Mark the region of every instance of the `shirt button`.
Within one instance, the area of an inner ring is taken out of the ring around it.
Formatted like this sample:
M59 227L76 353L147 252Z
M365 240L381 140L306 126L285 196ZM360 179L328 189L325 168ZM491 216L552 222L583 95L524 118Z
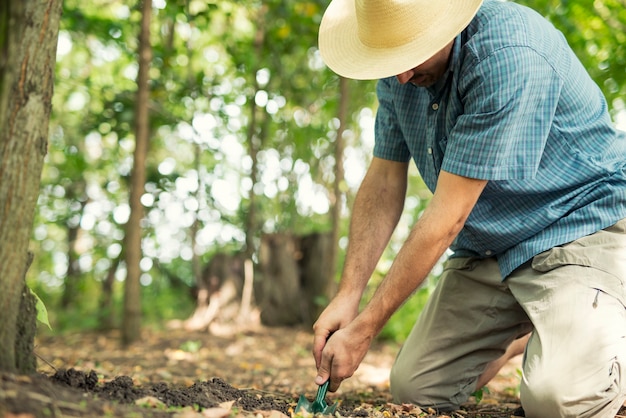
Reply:
M433 150L430 146L427 150L428 154L433 154Z
M489 256L492 255L492 251L491 250L487 250L486 252L485 250L485 255Z
M433 103L432 105L432 109L436 111L436 109L437 111L439 107L438 103Z

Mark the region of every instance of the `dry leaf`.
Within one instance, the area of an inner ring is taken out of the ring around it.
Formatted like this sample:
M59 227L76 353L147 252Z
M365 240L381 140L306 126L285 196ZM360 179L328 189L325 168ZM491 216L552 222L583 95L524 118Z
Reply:
M178 412L173 415L173 418L204 418L204 416L191 407L187 407L182 411Z
M201 416L207 418L224 418L229 417L231 413L230 409L221 408L217 407L218 408L210 408L206 409L202 412Z
M221 408L225 409L232 410L233 405L235 402L235 400L231 400L233 401L228 401L220 403L218 406Z
M254 412L256 416L259 416L265 418L289 418L289 416L282 413L282 412L276 410L266 411L258 410Z
M165 405L162 401L155 397L151 396L147 396L136 400L135 403L137 405L153 408L161 407L165 407Z

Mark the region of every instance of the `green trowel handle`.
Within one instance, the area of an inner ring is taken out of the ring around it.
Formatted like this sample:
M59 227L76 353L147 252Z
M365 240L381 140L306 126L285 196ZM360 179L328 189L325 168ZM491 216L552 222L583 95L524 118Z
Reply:
M318 387L318 389L316 397L315 402L319 404L324 404L330 380L327 380L326 382Z
M326 382L318 387L316 398L312 405L311 410L314 413L323 413L327 406L325 399L329 384L329 379Z

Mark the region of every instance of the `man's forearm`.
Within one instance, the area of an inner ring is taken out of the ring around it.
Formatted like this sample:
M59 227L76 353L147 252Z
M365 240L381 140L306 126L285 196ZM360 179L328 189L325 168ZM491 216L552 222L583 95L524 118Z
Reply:
M442 172L433 199L413 228L385 278L364 310L355 320L356 324L372 336L379 332L389 318L397 309L421 284L460 231L486 184L486 181L470 179Z
M339 294L347 294L360 297L386 246L397 224L403 209L406 190L406 167L398 164L393 180L378 177L382 175L377 171L370 170L363 181L355 200L350 227L349 240L347 252L339 290Z
M391 316L414 291L420 286L451 243L457 231L451 228L446 230L438 228L425 219L421 219L414 227L409 237L399 252L387 275L380 285L369 303L356 321L365 330L373 336L377 335Z

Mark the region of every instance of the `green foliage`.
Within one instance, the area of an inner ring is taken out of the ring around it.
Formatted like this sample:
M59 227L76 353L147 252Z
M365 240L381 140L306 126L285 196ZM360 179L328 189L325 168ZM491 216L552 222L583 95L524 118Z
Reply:
M48 317L48 313L45 305L36 293L31 290L31 294L32 294L36 301L37 320L48 327L49 330L52 330Z
M483 399L485 394L489 394L490 392L488 387L484 386L471 394L475 399L476 404L479 404Z
M43 286L41 283L33 282L34 291L45 296L45 305L53 308L48 311L50 317L48 321L55 324L54 330L49 330L55 333L61 333L70 331L91 330L101 329L101 317L111 313L115 319L113 325L118 326L121 316L123 300L123 282L119 280L114 281L112 312L103 312L100 305L101 291L101 283L94 280L87 280L80 294L80 300L65 309L54 309L59 306L62 295L62 289ZM178 283L173 284L165 277L160 275L155 271L153 275L154 279L152 283L142 286L142 313L144 323L149 327L160 329L164 328L169 320L185 318L193 312L195 304L190 287Z
M188 340L181 344L180 349L180 350L191 353L195 353L199 351L202 347L202 343L201 341L193 340Z
M624 100L626 96L626 51L626 3L622 0L601 0L584 2L549 0L518 0L518 2L533 8L546 17L563 33L571 46L585 67L604 93L614 116L626 108Z
M166 300L173 290L160 288L150 277L166 272L187 288L195 282L190 262L195 253L203 266L216 251L242 250L246 234L283 231L306 233L330 229L328 207L314 205L326 201L334 178L333 136L338 102L337 77L324 67L316 51L317 29L325 2L273 1L269 4L254 1L206 3L201 1L173 0L154 4L152 24L153 61L151 71L151 142L147 165L148 179L142 199L145 209L142 270L145 284L145 317L157 317L151 304L174 306L174 301ZM124 225L128 215L128 181L132 164L137 35L140 15L137 1L105 0L66 0L61 25L50 141L43 176L33 243L36 254L30 279L49 295L53 309L71 287L79 290L81 297L71 299L62 312L96 312L103 282L123 252ZM373 84L354 85L369 91L351 96L353 117L350 146L357 150L362 119L360 112L374 104ZM260 223L252 231L245 228L253 194ZM250 183L252 143L257 144L258 183ZM95 326L95 315L80 315L86 326ZM116 276L123 281L123 264ZM353 182L346 190L350 194L357 185Z
M380 333L379 338L392 341L399 343L403 343L406 339L412 328L416 320L426 303L431 292L430 287L422 287L416 291L412 297L406 301L404 305L392 316Z
M217 251L242 251L248 233L258 242L260 233L286 231L302 234L330 229L329 200L334 180L336 134L338 128L339 78L324 66L316 48L318 25L327 2L319 0L222 1L170 0L154 3L152 24L151 135L144 195L142 282L144 320L155 323L189 314L194 306L189 289L195 281L192 265L195 256L203 266ZM46 303L56 328L98 328L103 285L108 275L115 274L112 313L119 313L124 264L117 265L123 254L124 225L128 215L129 176L132 165L137 40L140 16L138 0L65 0L59 42L49 144L31 247L37 256L29 272L29 283ZM622 0L602 0L586 3L537 0L530 5L548 16L562 31L607 96L616 115L626 95L625 9ZM373 120L376 107L374 82L349 81L349 115L344 138L346 146L343 218L340 234L341 249L345 249L349 213L357 186L371 157ZM431 196L413 168L405 211L371 286L378 283ZM402 341L431 290L432 278L391 320L382 335L386 338ZM62 294L73 287L80 293L61 309ZM257 214L257 225L246 225L247 216L253 208ZM252 181L253 150L258 171L255 185Z

